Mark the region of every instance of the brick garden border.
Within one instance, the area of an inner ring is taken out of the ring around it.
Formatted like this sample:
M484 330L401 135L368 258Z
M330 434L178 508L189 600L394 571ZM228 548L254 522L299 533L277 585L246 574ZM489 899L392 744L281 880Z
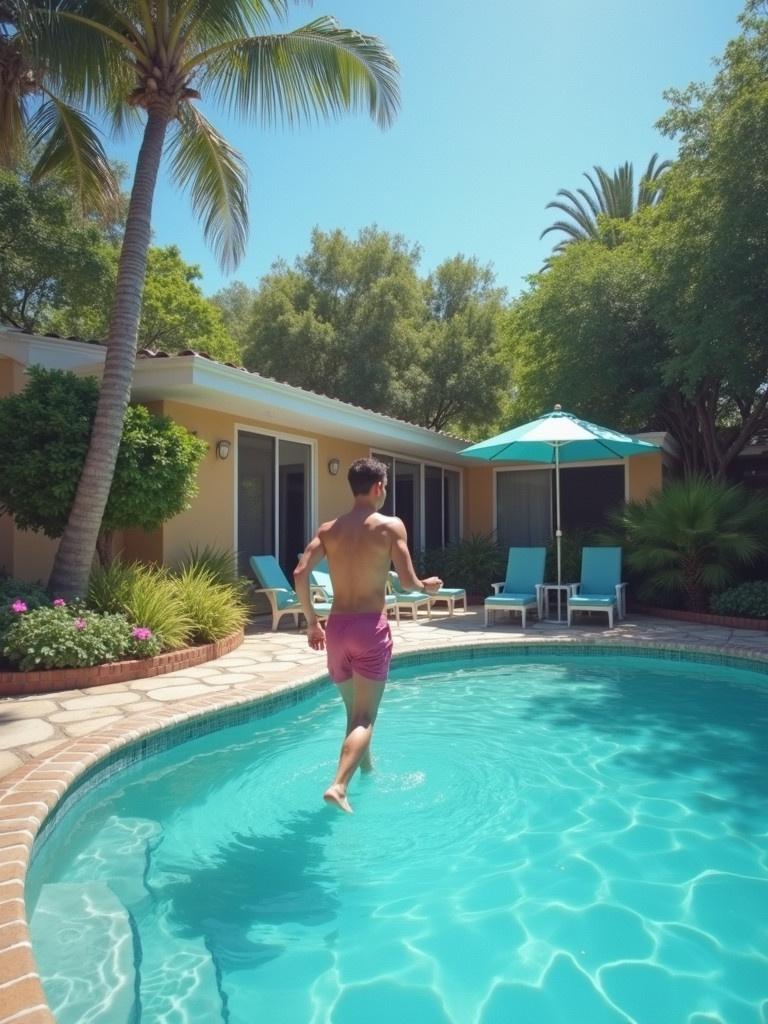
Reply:
M196 666L230 653L241 645L244 639L244 630L216 642L164 653L145 659L133 659L84 668L53 669L24 672L18 671L0 671L0 696L21 696L75 689L83 689L155 676Z
M630 608L634 612L663 619L670 619L687 622L730 628L768 631L768 619L761 619L730 616L721 616L716 614L667 609L633 603Z

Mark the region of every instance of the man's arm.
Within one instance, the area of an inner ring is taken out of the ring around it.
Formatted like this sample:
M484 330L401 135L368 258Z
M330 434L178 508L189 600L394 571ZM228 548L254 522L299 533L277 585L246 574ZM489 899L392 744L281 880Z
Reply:
M310 574L312 569L322 560L326 553L320 534L321 528L307 546L300 558L294 573L294 583L308 626L312 627L318 624L318 620L313 608L313 604L310 591Z
M390 518L389 527L392 541L391 548L391 558L398 576L404 587L413 590L421 590L427 593L434 593L442 587L442 580L437 577L432 577L422 580L416 575L407 543L407 533L403 522L398 518Z

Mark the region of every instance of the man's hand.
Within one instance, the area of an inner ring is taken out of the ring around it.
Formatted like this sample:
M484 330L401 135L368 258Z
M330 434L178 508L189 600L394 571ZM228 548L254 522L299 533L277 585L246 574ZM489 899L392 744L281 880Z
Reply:
M320 651L325 650L325 629L318 620L308 626L307 634L308 644L313 650Z
M435 594L443 585L443 580L438 577L435 576L422 580L423 588L428 594Z

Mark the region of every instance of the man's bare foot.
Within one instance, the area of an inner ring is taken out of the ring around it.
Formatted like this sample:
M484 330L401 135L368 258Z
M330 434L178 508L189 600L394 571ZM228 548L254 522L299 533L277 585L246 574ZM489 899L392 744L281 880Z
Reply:
M374 765L372 758L369 751L366 751L359 765L361 773L367 774L373 771Z
M351 814L353 811L347 799L345 792L336 784L332 784L324 793L323 798L327 804L334 804L340 808L344 812Z

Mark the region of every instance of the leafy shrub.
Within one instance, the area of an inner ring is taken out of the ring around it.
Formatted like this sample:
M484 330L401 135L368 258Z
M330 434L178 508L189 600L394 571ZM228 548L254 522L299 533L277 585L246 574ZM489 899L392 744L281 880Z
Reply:
M27 583L7 576L0 577L0 651L8 630L18 617L18 612L13 611L12 605L19 601L29 610L48 605L51 600L42 585L35 583Z
M447 586L463 587L470 594L488 594L492 591L491 583L503 580L506 567L506 555L491 535L473 534L471 536L448 546L442 554L441 563L433 556L437 553L429 553L433 558L431 564L425 564L425 570L430 569L445 580Z
M137 563L126 563L116 559L109 567L96 569L90 577L87 605L100 612L122 614L133 624L150 629L164 650L175 650L189 645L194 632L194 623L172 579L166 570Z
M192 643L207 643L222 639L243 628L249 613L236 587L229 584L218 582L212 572L202 567L188 567L169 580L172 590L192 623Z
M70 607L42 607L19 615L6 634L4 653L10 661L24 671L59 668L86 667L118 660L130 650L133 640L131 627L123 615L101 614L74 610Z
M177 574L189 570L207 570L211 575L215 582L230 585L244 598L252 585L252 581L239 575L237 557L233 550L207 545L202 548L194 547L190 548L176 570Z
M20 528L44 531L50 537L60 536L66 524L90 440L99 393L99 384L96 378L31 366L25 391L0 398L0 448L4 455L3 472L0 476L0 513L11 513ZM127 407L114 476L101 527L107 532L127 527L154 528L186 508L197 491L197 470L208 445L168 418L154 415L142 406Z
M710 604L711 611L716 614L726 616L741 616L749 618L768 618L768 581L761 580L744 583L736 587L723 592L713 597Z
M682 598L686 607L692 610L705 610L708 606L711 593L723 590L736 579L740 567L754 564L766 549L765 524L768 519L768 500L737 486L729 486L699 476L669 484L660 492L643 502L630 502L612 519L627 553L627 564L642 577L638 590L641 597L662 600Z

